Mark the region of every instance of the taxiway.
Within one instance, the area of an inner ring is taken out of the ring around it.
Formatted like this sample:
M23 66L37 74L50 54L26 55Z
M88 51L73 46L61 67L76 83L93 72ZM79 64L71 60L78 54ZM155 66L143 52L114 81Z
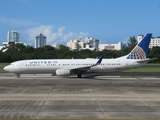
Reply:
M17 78L13 75L9 73L0 73L0 118L30 118L34 119L49 118L94 118L98 119L117 118L160 118L160 74L158 73L155 75L150 75L149 73L145 75L133 73L134 74L128 73L130 74L124 73L112 74L105 76L97 76L93 77L77 78L73 76L65 78L63 77L52 76L47 74L37 75L22 75L21 78Z

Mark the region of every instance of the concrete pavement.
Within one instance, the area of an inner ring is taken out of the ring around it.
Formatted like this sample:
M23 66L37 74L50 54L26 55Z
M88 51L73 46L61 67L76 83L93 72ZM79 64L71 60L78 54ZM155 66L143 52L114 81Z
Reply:
M36 75L22 75L21 78L17 78L13 75L9 73L0 73L0 118L33 118L39 119L52 118L54 119L59 118L66 119L83 118L106 119L115 118L119 119L121 118L126 119L131 118L137 118L135 119L144 118L160 119L160 78L158 74L154 76L145 75L147 76L135 75L125 76L121 73L117 74L111 74L107 76L100 76L81 78L76 78L76 76L68 77L66 78L62 77L52 76L48 74Z

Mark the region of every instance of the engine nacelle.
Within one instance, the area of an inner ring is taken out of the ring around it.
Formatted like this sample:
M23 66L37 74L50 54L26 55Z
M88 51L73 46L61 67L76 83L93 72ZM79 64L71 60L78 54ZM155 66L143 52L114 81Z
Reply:
M71 74L70 70L66 69L57 69L56 71L56 75L59 76L67 76L71 75Z

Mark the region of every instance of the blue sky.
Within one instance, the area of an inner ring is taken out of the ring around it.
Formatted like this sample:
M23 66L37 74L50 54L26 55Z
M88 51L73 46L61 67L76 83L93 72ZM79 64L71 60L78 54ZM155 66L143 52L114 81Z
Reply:
M39 33L43 33L47 38L47 44L52 45L55 43L61 43L65 45L69 40L80 37L82 38L87 37L93 37L100 40L102 44L103 43L116 43L121 42L126 43L130 36L136 36L140 34L153 33L153 37L160 36L160 0L0 0L0 43L7 41L7 32L11 30L15 30L20 32L20 41L34 46L34 37Z

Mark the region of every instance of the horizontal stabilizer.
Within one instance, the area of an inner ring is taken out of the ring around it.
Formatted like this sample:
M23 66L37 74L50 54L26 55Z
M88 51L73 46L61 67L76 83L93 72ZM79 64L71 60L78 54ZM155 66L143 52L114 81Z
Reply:
M143 63L153 60L158 59L156 58L150 58L152 59L148 58L146 59L145 59L137 61L137 63Z

